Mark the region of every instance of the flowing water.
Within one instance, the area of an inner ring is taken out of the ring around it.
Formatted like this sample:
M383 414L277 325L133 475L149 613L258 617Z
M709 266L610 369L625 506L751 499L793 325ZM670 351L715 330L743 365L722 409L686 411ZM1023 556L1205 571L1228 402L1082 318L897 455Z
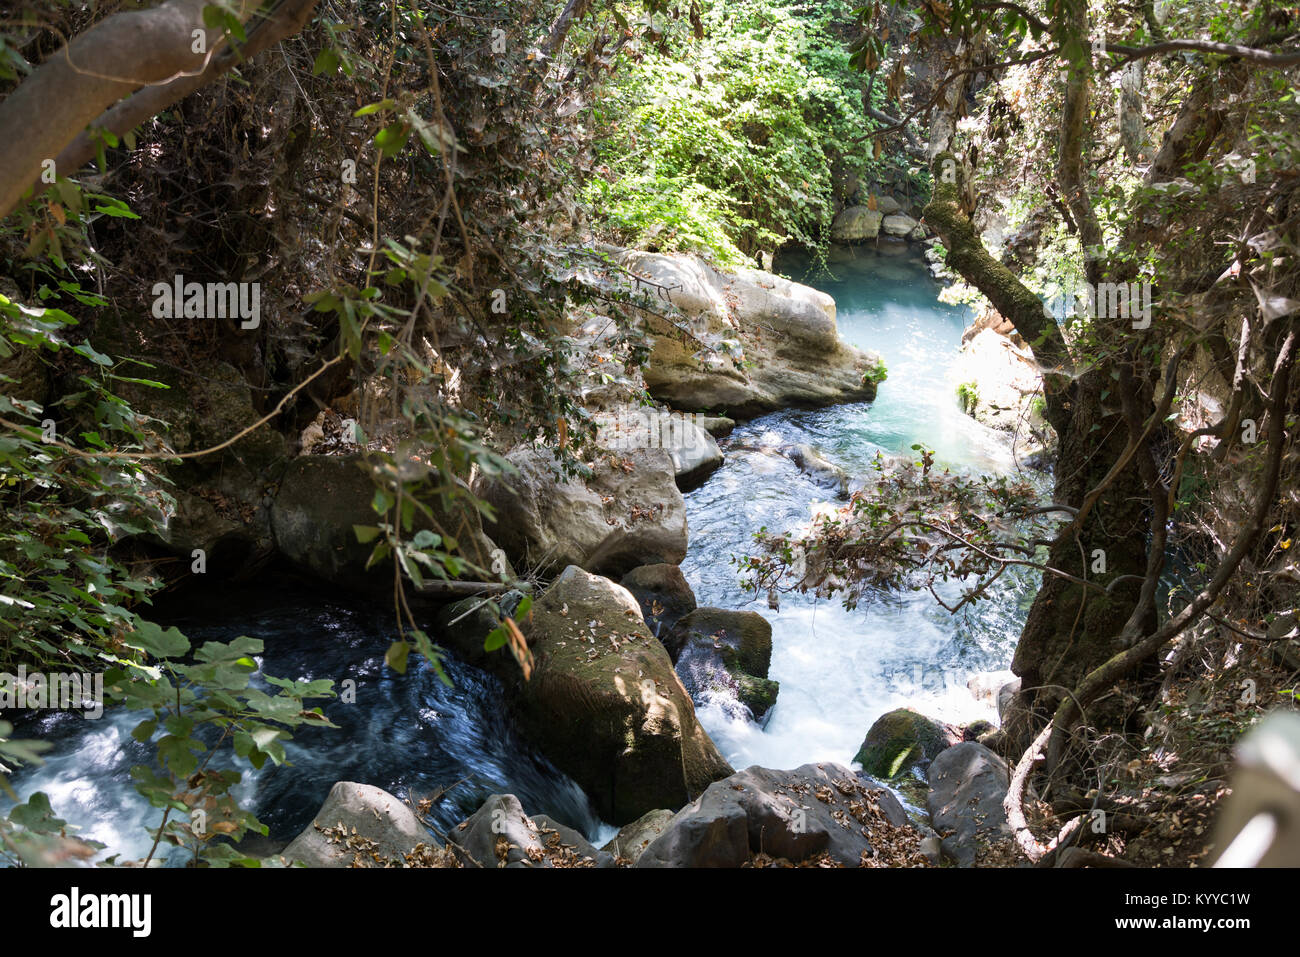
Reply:
M246 774L239 795L270 827L272 840L282 843L306 826L336 780L372 783L404 797L434 796L433 824L444 830L461 820L492 792L514 792L529 812L544 812L600 841L609 835L580 789L519 737L506 715L496 679L463 663L448 661L449 689L422 663L400 678L383 665L392 612L285 580L188 599L183 608L160 606L160 619L179 626L195 644L247 634L263 639L267 650L258 662L272 676L356 681L356 704L333 700L324 711L341 729L301 729L287 749L291 765ZM807 519L809 507L829 495L776 450L784 444L807 443L854 476L865 474L876 451L905 452L918 441L935 450L941 466L1003 473L1014 468L1007 441L959 412L951 373L967 311L941 304L924 264L909 258L866 254L857 265L837 267L838 280L816 283L836 297L840 334L849 342L881 353L890 373L875 402L768 415L739 427L724 443L726 462L702 487L686 495L692 544L683 567L701 605L747 608L730 557L745 553L760 526L779 532ZM874 718L905 703L936 718L959 721L992 716L964 690L968 673L1007 666L1034 584L1032 576L1006 577L999 592L975 612L951 617L924 592L879 596L851 613L832 601L785 595L779 614L758 606L774 625L771 677L780 682L778 702L761 728L732 700L699 701L700 719L733 765L790 768L817 759L849 763ZM14 777L19 794L45 790L56 813L125 858L142 856L150 845L145 828L160 816L133 791L128 768L148 758L129 733L141 716L115 712L93 722L71 714L45 714L21 727L19 737L41 736L55 745L45 764Z
M853 479L868 476L876 452L907 453L917 442L935 451L937 465L975 472L1007 473L1016 469L1008 438L975 422L959 409L953 368L970 310L937 301L938 288L920 259L867 252L854 262L834 266L834 279L804 279L836 298L839 333L848 343L880 353L889 373L874 402L778 412L739 426L722 444L726 463L704 485L686 495L691 537L683 570L701 605L758 610L773 626L772 678L781 684L777 702L761 728L732 700L703 700L698 711L705 727L734 767L791 768L816 759L850 763L872 722L884 712L906 705L937 719L958 722L997 718L988 705L977 703L964 687L970 672L1006 668L1036 584L1036 575L1003 576L991 600L952 617L926 591L881 595L849 612L838 601L782 594L780 612L769 611L766 602L745 604L731 556L753 551L752 536L761 526L778 533L808 520L810 506L834 497L777 450L783 445L809 443Z

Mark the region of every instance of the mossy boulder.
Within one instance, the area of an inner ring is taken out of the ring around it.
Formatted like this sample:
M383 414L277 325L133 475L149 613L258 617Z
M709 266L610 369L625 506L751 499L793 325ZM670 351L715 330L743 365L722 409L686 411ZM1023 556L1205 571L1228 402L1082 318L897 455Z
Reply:
M691 612L678 622L665 641L683 683L694 699L717 693L729 694L749 709L755 720L762 721L775 703L780 684L768 678L772 651L772 626L758 613L705 607Z
M538 599L524 628L535 662L530 680L516 681L513 692L522 729L559 768L586 789L602 819L618 825L628 824L654 808L678 809L714 782L733 772L698 722L692 701L675 672L666 649L647 630L638 604L626 588L570 565Z
M905 707L889 712L877 719L868 732L854 759L862 768L864 773L877 777L896 778L915 766L925 766L951 745L960 740L961 736L946 726Z

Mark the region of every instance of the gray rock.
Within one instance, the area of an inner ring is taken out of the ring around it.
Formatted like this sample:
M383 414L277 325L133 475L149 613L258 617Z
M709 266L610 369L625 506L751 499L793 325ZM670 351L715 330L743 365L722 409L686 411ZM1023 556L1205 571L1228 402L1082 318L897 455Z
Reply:
M884 216L888 216L903 212L903 208L899 201L892 196L886 194L877 196L876 200L877 204L877 210Z
M301 863L309 867L351 867L355 862L366 867L384 866L387 861L401 861L421 843L432 843L433 839L406 804L377 786L340 781L333 786L326 800L312 822L281 852L286 861Z
M879 233L884 214L878 210L872 210L865 206L852 206L840 212L833 220L831 230L831 238L833 242L847 244L859 243L875 239Z
M881 226L881 230L888 235L898 237L907 237L919 225L914 218L901 213L884 216Z
M604 448L618 453L636 449L665 449L672 458L676 482L681 490L688 490L700 484L723 463L723 456L713 436L694 416L672 413L650 407L623 406L611 412L599 413L595 417L599 430L597 442Z
M647 389L655 399L677 409L723 412L732 417L748 417L795 404L812 406L875 398L876 384L863 378L879 359L849 346L839 338L835 321L835 302L829 295L764 271L742 268L722 272L693 257L622 251L616 257L644 292L649 283L678 308L699 337L718 342L729 342L743 354L744 364L738 365L735 354L701 352L696 345L684 343L679 335L657 334L643 374ZM662 320L645 314L650 330L662 329ZM597 286L610 282L591 275L585 280Z
M715 439L723 437L731 433L734 429L736 424L735 420L724 416L708 416L700 415L696 417L697 423L712 435Z
M630 592L640 605L646 625L658 639L665 640L679 620L696 609L697 603L694 594L681 571L679 566L665 563L636 567L623 576L620 583Z
M803 472L811 478L817 485L835 492L839 498L847 498L849 479L846 471L828 460L817 450L807 443L782 447L781 451Z
M927 800L932 826L943 836L942 853L961 867L972 867L982 846L1009 837L1003 803L1007 792L1009 777L1007 764L986 747L976 742L962 742L942 752L932 763L929 770L930 789Z
M663 645L646 629L638 603L628 591L613 582L570 565L534 603L530 621L522 623L535 661L530 679L512 684L521 728L555 764L587 791L602 819L621 826L656 808L678 807L732 770L697 721L693 706Z
M656 809L648 812L640 818L622 828L615 837L602 847L602 851L635 864L648 845L659 836L674 816L674 812L664 809Z
M807 764L791 772L752 767L714 784L673 817L637 860L637 867L740 867L758 853L797 862L825 853L837 864L854 867L873 852L872 837L887 829L912 829L902 806L890 791L838 764Z
M496 509L496 520L484 526L515 564L543 571L574 565L596 572L618 576L641 564L661 562L677 564L685 557L687 548L687 520L684 500L675 482L676 468L667 450L645 449L618 453L618 458L630 466L627 470L602 458L587 481L560 476L551 451L524 445L506 456L518 472L478 483L475 490Z
M609 854L596 849L578 832L543 815L530 818L514 795L491 795L479 809L449 835L457 855L465 865L490 868L575 867L612 867L614 858Z

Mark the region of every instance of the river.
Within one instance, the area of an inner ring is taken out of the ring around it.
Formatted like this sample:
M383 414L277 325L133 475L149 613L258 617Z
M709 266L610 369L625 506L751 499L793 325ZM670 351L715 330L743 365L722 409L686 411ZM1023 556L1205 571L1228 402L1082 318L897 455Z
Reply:
M809 507L829 495L776 450L784 444L809 443L852 475L864 475L876 451L905 452L918 441L935 450L939 464L958 469L1005 472L1014 467L1006 438L977 424L959 411L950 373L968 311L937 302L938 287L918 259L868 252L854 265L838 265L836 279L810 280L836 298L840 333L848 342L881 352L889 372L876 401L814 410L787 410L744 423L723 441L726 463L702 486L686 495L691 547L683 569L701 605L756 609L767 615L775 630L771 677L781 683L778 701L762 728L732 701L698 701L702 722L733 766L790 768L816 759L849 763L874 718L905 703L935 718L957 721L994 717L964 690L970 672L1006 667L1035 585L1033 575L1005 576L993 598L975 611L951 617L924 592L880 595L851 612L832 601L785 595L779 613L746 602L730 557L747 552L759 527L780 531L808 518ZM421 662L403 678L384 668L383 654L391 638L391 610L332 594L288 576L159 605L158 619L180 626L195 644L249 634L267 643L260 664L269 675L357 681L356 703L330 702L325 712L342 730L302 730L288 749L289 765L247 774L238 794L270 827L273 848L306 826L336 780L354 780L433 801L432 822L443 830L456 824L492 792L514 792L530 812L544 812L600 841L613 833L598 820L583 792L518 735L502 711L500 687L492 676L454 660L447 663L453 686L448 688ZM161 815L134 792L128 770L147 755L129 735L139 717L118 711L93 722L65 714L44 714L20 727L20 736L41 736L55 745L43 766L24 770L13 778L20 795L43 789L59 815L125 859L146 853L150 840L145 828Z

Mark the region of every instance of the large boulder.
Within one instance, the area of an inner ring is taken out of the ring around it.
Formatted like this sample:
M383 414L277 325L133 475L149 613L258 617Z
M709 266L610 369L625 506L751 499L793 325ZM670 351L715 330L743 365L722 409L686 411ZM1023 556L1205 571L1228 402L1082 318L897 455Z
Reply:
M916 766L923 768L936 758L942 751L961 739L961 734L910 709L903 708L886 713L874 722L854 758L868 775L886 778L895 778Z
M630 592L640 605L646 625L657 638L667 639L673 628L680 619L696 609L697 603L693 592L678 565L663 563L639 566L629 571L621 580L621 585Z
M655 808L679 808L711 783L733 772L696 719L694 708L663 646L647 630L637 601L624 587L570 565L535 603L524 630L535 661L530 680L517 682L515 694L522 729L559 768L585 788L602 819L620 826Z
M551 451L524 445L507 455L517 472L479 483L476 489L496 510L496 521L485 526L513 563L539 571L575 565L596 572L618 576L639 565L657 562L680 563L687 551L687 520L684 500L675 483L676 469L668 452L662 449L635 450L600 459L587 480L561 476Z
M1009 775L1007 764L991 750L978 742L962 742L943 751L932 763L929 770L930 791L926 800L932 825L943 837L941 845L943 855L963 867L973 866L983 850L1010 838L1003 802L1008 791Z
M723 456L708 426L717 420L709 417L668 412L648 407L624 406L609 412L596 413L595 420L599 429L597 441L602 448L618 452L636 449L659 448L668 452L672 460L676 482L681 489L688 490L700 484L723 463Z
M873 210L865 206L852 206L841 211L833 220L831 230L831 238L834 243L851 244L874 240L879 234L884 214L879 210Z
M881 230L888 235L903 238L909 237L919 225L915 219L902 213L895 213L884 217L881 226Z
M614 862L611 854L596 849L578 832L543 815L528 817L515 795L490 795L479 809L450 833L453 849L464 865L492 868L573 867L612 867Z
M713 784L697 799L675 815L636 860L637 867L739 867L755 861L813 862L852 867L888 864L920 864L919 847L920 834L913 829L900 802L886 788L835 763L807 764L793 771L776 771L754 766Z
M772 649L772 627L759 613L704 607L692 611L677 623L665 642L676 663L676 669L693 700L720 693L730 696L749 709L755 720L762 721L776 701L779 685L768 678Z
M391 794L378 787L350 782L337 782L314 819L281 853L285 861L318 868L404 866L418 862L422 866L455 866L453 861L442 861L438 849L431 848L432 838L407 805Z
M285 557L321 577L338 584L361 587L383 581L391 588L391 566L365 570L375 543L359 543L354 526L376 526L378 519L371 506L376 488L360 456L303 455L292 460L286 468L271 509L271 531L277 548ZM418 528L429 528L454 541L460 553L483 568L491 568L494 543L484 534L477 510L459 501L448 509L432 503L436 524L419 519Z
M842 343L837 332L834 301L829 295L769 273L743 268L723 273L694 257L622 251L616 258L636 290L654 293L678 309L695 335L687 337L647 309L642 312L654 342L643 378L652 397L675 408L696 411L723 411L732 416L747 417L793 405L821 405L874 398L880 359ZM699 339L730 345L730 353L699 351Z

